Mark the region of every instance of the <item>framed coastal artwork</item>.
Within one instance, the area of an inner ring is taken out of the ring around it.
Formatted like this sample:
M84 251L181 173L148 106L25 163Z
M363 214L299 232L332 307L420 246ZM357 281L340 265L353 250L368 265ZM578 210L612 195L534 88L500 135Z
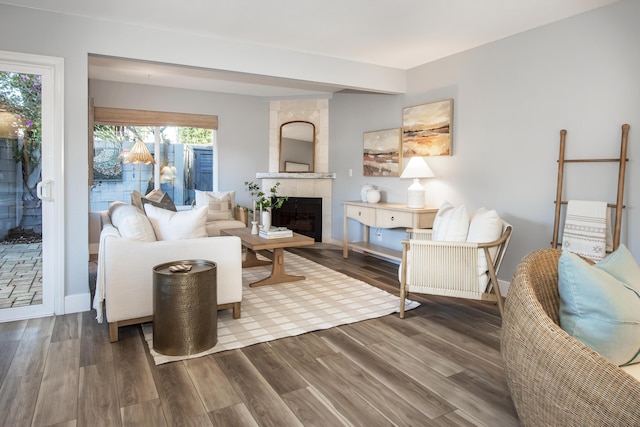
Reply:
M401 132L401 128L364 132L363 137L363 176L389 176L396 177L400 175L401 167L400 150Z
M452 141L453 99L439 101L410 107L403 108L402 147L402 158L418 156L441 156L452 155Z

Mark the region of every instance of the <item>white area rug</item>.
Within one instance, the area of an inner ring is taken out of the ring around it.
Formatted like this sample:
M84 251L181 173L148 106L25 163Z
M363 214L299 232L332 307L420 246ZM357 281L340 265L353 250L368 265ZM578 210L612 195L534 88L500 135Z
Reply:
M288 274L305 276L306 280L275 285L250 288L249 283L259 280L270 274L271 266L256 267L243 269L243 291L242 314L240 319L233 320L231 310L218 311L218 343L206 352L181 357L161 355L153 350L152 335L152 323L143 324L143 332L156 365L173 361L199 357L217 352L244 347L254 344L379 317L399 311L399 297L291 253L285 251L285 266ZM420 303L407 300L406 310L416 308Z

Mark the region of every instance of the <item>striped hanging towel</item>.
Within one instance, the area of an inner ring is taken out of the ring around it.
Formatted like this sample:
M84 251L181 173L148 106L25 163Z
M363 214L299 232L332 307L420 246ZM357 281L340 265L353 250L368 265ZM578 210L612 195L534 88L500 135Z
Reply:
M603 259L606 254L608 231L608 210L606 202L592 201L584 201L570 200L568 204L563 234L562 249L566 250L592 260L597 261Z

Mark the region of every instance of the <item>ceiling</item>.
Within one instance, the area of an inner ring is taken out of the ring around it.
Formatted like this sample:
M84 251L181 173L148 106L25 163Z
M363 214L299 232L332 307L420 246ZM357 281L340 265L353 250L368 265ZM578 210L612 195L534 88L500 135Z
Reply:
M618 0L348 0L303 1L299 0L153 0L111 0L107 1L67 0L0 0L1 3L153 28L161 29L238 42L406 70L460 52L612 3ZM344 88L245 74L144 63L101 57L90 61L90 78L131 81L148 77L151 64L163 85L186 87L196 81L198 89L269 96L270 90L284 95L311 92L336 92Z

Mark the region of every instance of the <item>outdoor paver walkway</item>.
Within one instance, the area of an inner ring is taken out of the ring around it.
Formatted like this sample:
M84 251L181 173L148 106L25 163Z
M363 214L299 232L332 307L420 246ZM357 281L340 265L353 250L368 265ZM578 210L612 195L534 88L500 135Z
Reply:
M22 243L20 244L0 244L0 308L6 308L42 304L42 248L41 243Z

